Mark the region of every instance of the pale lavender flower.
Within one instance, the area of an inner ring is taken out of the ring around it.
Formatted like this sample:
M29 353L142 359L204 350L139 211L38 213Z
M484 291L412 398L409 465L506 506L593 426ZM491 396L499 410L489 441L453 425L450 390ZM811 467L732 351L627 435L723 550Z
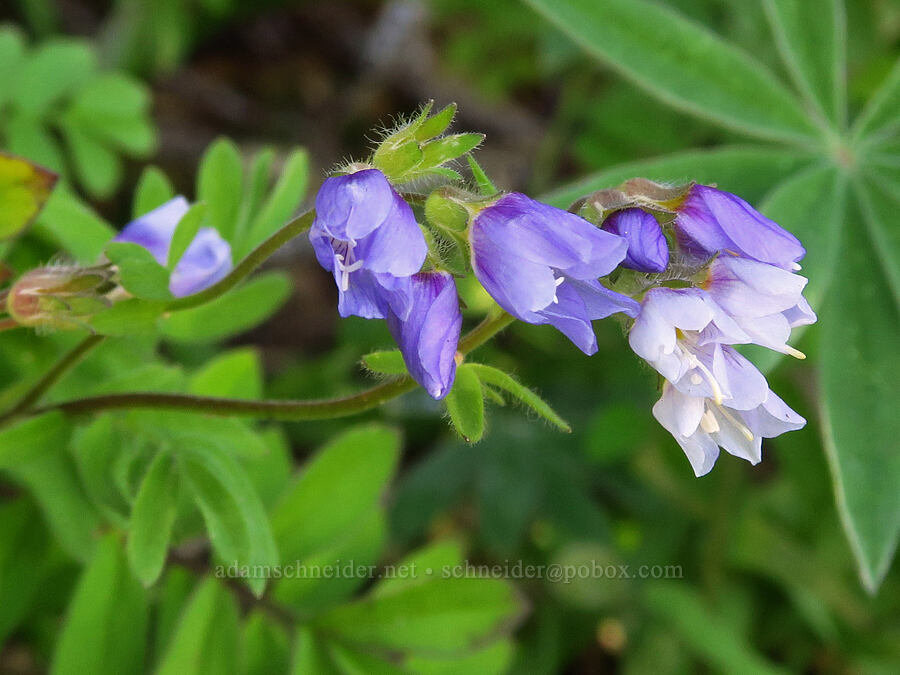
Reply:
M174 296L182 297L201 291L225 277L232 268L231 247L213 227L200 229L171 273L169 288ZM113 241L134 243L146 248L162 266L166 264L172 239L178 224L191 206L183 196L177 196L164 204L132 221L115 237Z
M719 446L735 456L746 460L755 465L761 461L761 438L770 438L804 427L806 422L769 388L761 374L749 362L741 365L745 371L756 371L754 375L739 371L731 376L730 390L737 391L740 386L745 390L743 396L729 397L719 402L712 398L688 394L669 382L664 382L662 398L653 406L653 415L675 439L686 454L696 476L703 476L711 470L719 454ZM738 360L742 358L730 348L717 345L714 349L728 352L724 360Z
M481 211L475 218L469 230L473 269L481 284L500 306L520 320L534 324L552 324L588 355L597 351L597 344L591 321L620 311L635 317L639 306L634 300L609 290L596 280L607 274L626 256L627 244L623 238L601 230L576 215L536 201L520 193L510 193Z
M786 344L793 327L814 323L817 317L801 293L808 282L806 278L777 267L748 259L721 255L711 263L704 287L714 302L729 314L754 343L799 358L805 358L803 353Z
M651 214L639 208L629 208L615 212L605 219L601 226L603 230L622 236L629 244L625 259L620 263L624 267L647 273L659 273L665 270L669 262L668 243L658 222Z
M729 345L755 340L703 290L656 288L648 291L642 303L641 311L629 333L629 342L635 352L649 363L667 380L663 386L663 396L653 409L654 416L673 435L688 457L696 474L703 475L711 469L721 446L727 451L754 464L760 460L761 438L776 436L784 432L800 428L806 423L770 390L764 377L752 364Z
M399 346L409 373L434 399L439 400L446 396L453 384L456 371L456 355L462 321L457 292L452 275L446 272L422 272L411 277L411 309L406 319L402 320L392 312L388 313L387 322L392 335Z
M678 209L674 224L676 234L683 250L701 257L708 258L722 251L777 266L787 270L799 270L798 262L805 254L805 250L799 240L770 219L761 214L745 201L736 195L709 186L694 184L690 189L683 203Z
M375 169L366 169L346 175L332 177L325 180L316 197L316 217L309 234L319 263L333 273L339 293L339 312L342 317L354 315L366 318L385 318L389 311L404 319L410 312L410 277L421 269L427 254L427 244L410 207L391 186L384 174Z

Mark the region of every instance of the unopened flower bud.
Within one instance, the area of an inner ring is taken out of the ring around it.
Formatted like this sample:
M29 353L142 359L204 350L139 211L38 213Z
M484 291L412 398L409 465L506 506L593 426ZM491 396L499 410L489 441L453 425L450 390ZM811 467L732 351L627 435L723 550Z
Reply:
M85 268L74 266L51 266L34 269L21 277L10 289L7 299L7 310L13 319L21 325L49 329L75 329L85 327L88 320L96 313L110 306L111 301L107 296L116 288L111 267L106 265Z

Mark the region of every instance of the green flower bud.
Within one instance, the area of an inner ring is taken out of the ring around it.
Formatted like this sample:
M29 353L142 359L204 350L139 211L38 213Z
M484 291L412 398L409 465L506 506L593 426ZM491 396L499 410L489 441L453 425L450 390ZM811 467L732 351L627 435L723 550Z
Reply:
M94 314L112 305L111 293L118 287L113 280L113 270L108 264L85 268L74 266L51 266L34 269L20 277L11 288L7 297L7 310L11 317L21 325L39 328L69 330L87 327L87 322Z

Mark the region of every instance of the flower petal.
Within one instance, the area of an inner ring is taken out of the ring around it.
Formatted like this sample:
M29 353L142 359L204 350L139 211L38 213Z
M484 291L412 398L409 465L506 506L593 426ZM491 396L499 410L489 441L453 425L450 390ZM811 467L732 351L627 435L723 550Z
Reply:
M368 169L346 175L329 177L324 181L317 194L315 202L316 216L311 232L319 230L336 239L347 241L355 241L369 234L382 224L394 206L395 193L384 174L375 169Z
M232 268L231 246L214 228L201 228L186 250L172 272L169 285L170 290L175 297L183 297L200 291L214 284L226 276Z
M508 312L523 321L534 323L541 322L537 312L551 304L556 296L556 285L553 273L549 266L510 256L503 247L496 244L486 236L477 221L471 227L470 235L473 268L479 281L488 293Z
M436 400L442 399L449 391L452 386L456 370L456 355L462 322L457 293L452 276L446 272L419 273L411 278L411 309L405 322L389 311L387 318L389 328L400 348L408 370L415 380Z
M113 241L135 243L147 249L162 266L166 264L170 245L177 225L190 208L190 204L184 197L179 195L153 210L139 217L126 225L120 233L115 237Z
M626 240L628 247L626 256L621 265L628 268L649 273L666 271L669 261L669 253L667 241L657 220L649 213L638 208L629 208L612 213L602 224L602 229L622 237Z
M534 200L520 193L510 193L479 213L472 226L472 230L479 232L481 237L489 239L508 256L547 266L560 271L568 276L580 279L595 279L611 272L626 255L627 244L622 238L599 229L579 216Z
M354 251L357 259L363 261L363 267L379 273L387 273L396 276L411 276L420 270L426 258L428 250L425 238L419 227L412 209L400 195L394 193L392 208L380 226L364 237L358 239L358 245Z

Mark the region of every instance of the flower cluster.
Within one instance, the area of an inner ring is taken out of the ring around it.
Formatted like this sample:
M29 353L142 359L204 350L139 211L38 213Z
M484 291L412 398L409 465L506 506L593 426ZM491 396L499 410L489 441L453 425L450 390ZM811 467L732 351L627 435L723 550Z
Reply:
M669 217L662 216L669 238L653 213L634 207L610 215L602 226L629 231L629 258L636 273L627 281L641 298L641 308L628 334L631 348L665 378L662 396L653 409L654 416L675 437L699 477L711 469L721 448L754 464L761 460L761 439L801 428L806 422L769 389L765 377L732 346L753 343L803 359L803 355L786 343L793 327L813 323L817 318L802 295L806 279L795 274L805 250L795 238L735 195L702 185L692 185ZM660 240L670 242L661 256ZM661 271L658 263L665 258L669 263Z
M771 391L765 378L734 346L751 343L803 358L788 342L793 328L817 320L802 293L807 280L796 274L805 251L797 239L735 195L705 185L665 186L636 178L615 189L594 193L566 212L519 193L474 195L461 188L439 188L424 203L429 225L462 248L464 259L486 292L511 316L529 324L550 324L589 356L598 350L592 322L618 313L626 324L630 347L666 379L653 414L683 448L697 476L709 472L722 449L755 464L761 460L761 439L802 427L806 422ZM453 275L419 224L415 211L394 186L406 173L379 167L377 151L371 164L353 165L324 181L315 201L316 216L309 234L318 262L335 277L340 315L386 320L403 356L408 371L435 400L444 397L453 387L462 319ZM403 142L419 147L408 129Z

